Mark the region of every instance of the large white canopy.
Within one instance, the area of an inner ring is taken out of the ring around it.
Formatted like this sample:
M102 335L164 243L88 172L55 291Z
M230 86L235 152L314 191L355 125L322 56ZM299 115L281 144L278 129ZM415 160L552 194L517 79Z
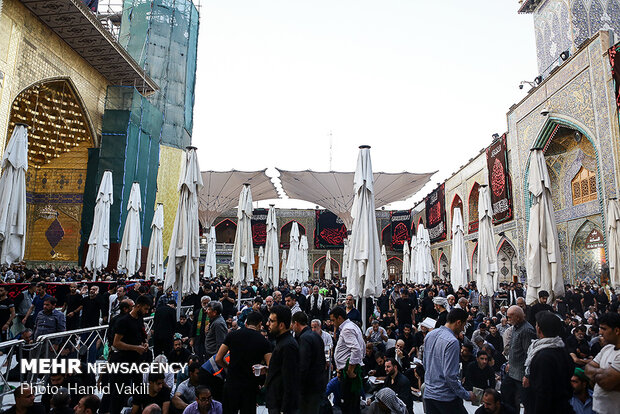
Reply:
M226 211L239 205L239 195L241 192L243 184L247 183L251 185L252 197L253 201L257 201L271 199L275 199L279 197L275 187L268 176L264 173L267 170L251 171L240 171L233 170L229 171L205 171L201 172L204 187L199 192L199 217L201 224L205 227L210 227L218 216Z
M409 281L411 269L410 267L411 263L410 256L410 250L408 241L405 240L404 244L403 245L403 254L402 277L402 282L404 283L408 283Z
M297 222L293 222L290 234L290 246L288 256L288 260L286 264L286 269L287 279L288 283L295 284L303 281L302 279L300 265L301 261L299 258L300 251L299 248L299 244L300 238L298 224Z
M452 243L450 267L450 279L453 287L456 291L459 287L467 285L467 272L469 269L469 265L464 237L464 226L461 211L458 207L454 209L452 224Z
M133 277L141 266L141 258L142 242L140 216L141 207L141 199L140 184L135 181L132 185L127 206L127 214L121 243L118 263L117 268L122 271L129 277Z
M244 185L241 191L238 201L237 226L235 240L233 247L232 259L233 263L233 284L244 284L249 283L254 280L252 266L254 263L254 251L251 227L251 221L253 213L252 204L252 194L250 185Z
M613 199L608 202L607 226L608 228L608 253L609 259L610 281L611 286L615 289L620 288L620 204L617 200Z
M277 169L280 175L280 179L284 191L288 197L307 201L321 206L331 211L343 220L348 230L352 229L351 211L355 195L354 180L354 172L318 172L309 170L303 171L290 171ZM373 174L373 181L375 204L375 208L379 208L388 204L406 199L414 195L427 183L435 172L431 173L388 173L378 172Z
M477 285L478 289L481 295L487 297L492 297L498 288L498 263L497 252L495 248L492 219L493 213L489 186L482 186L479 191L478 211L479 217L477 268L478 266Z
M94 272L99 271L107 266L110 246L109 233L110 207L113 203L113 187L112 172L108 170L104 172L98 192L94 212L93 226L88 241L88 250L85 262L85 268ZM97 275L93 274L94 279Z
M163 247L163 233L164 219L163 204L159 203L155 211L151 226L152 230L150 243L147 257L146 274L146 278L155 277L156 280L163 280L164 276L164 261L165 259Z
M217 272L216 249L216 234L215 227L211 226L209 233L207 236L207 251L205 260L204 275L206 279L212 279L217 277Z
M280 276L279 254L278 235L278 230L275 207L272 205L269 210L267 217L267 221L266 225L267 229L267 236L265 245L264 272L265 277L264 282L270 286L278 287Z

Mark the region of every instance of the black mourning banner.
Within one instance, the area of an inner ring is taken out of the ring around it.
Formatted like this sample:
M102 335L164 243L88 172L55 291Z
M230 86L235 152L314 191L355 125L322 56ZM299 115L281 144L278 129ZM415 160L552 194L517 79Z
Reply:
M343 248L344 246L343 240L347 237L347 230L342 219L330 211L326 210L316 210L315 213L316 220L314 240L316 249L326 249Z
M264 246L266 242L266 225L268 210L260 208L262 209L253 209L253 216L251 221L253 244L257 247Z
M436 189L425 199L427 226L431 243L432 243L446 239L447 233L445 205L445 182Z
M486 149L488 173L490 182L492 209L493 207L493 224L500 224L513 219L512 197L510 177L508 171L507 156L506 133L502 137Z
M609 49L609 56L612 69L612 76L615 81L615 96L618 109L620 111L620 45L616 43L616 45Z
M409 230L411 226L411 210L406 210L404 211L395 211L391 212L391 229L392 249L402 249L405 241L409 242L411 239L410 235Z

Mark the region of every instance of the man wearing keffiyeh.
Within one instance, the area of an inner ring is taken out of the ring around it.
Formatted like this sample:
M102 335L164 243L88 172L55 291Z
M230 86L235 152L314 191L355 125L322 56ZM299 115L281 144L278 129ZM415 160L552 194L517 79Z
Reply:
M203 359L205 358L205 337L209 322L209 318L206 310L208 305L211 300L210 296L203 296L201 299L201 308L195 311L193 319L192 336L190 340L190 346L194 347L194 352Z

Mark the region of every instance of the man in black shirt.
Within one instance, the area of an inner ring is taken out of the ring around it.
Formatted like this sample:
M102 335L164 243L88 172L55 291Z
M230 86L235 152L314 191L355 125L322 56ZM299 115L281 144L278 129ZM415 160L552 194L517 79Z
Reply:
M38 403L35 403L35 395L30 385L24 383L16 387L13 392L15 404L10 408L2 413L5 414L45 414L45 410L42 404Z
M5 286L0 285L0 325L1 329L0 338L0 342L8 341L9 335L9 329L12 322L15 317L15 309L13 301L8 297L7 290Z
M175 333L179 333L184 344L188 342L191 335L191 329L192 331L191 323L188 322L187 315L181 314L178 322L176 322Z
M549 297L549 293L545 290L541 290L538 294L539 298L538 302L531 306L529 314L528 322L534 327L536 323L536 313L543 311L548 311L553 312L553 308L547 303Z
M396 360L392 358L388 358L385 362L385 369L386 375L385 386L393 390L405 404L409 414L413 414L413 395L411 391L411 385L409 380L405 375L400 372L400 366Z
M295 337L299 345L299 376L301 380L300 413L303 414L318 413L321 401L327 384L325 351L322 338L312 331L308 325L308 316L303 312L297 312L292 317L292 328L295 333Z
M168 363L187 363L191 354L189 350L184 347L181 339L175 339L173 343L173 350L167 355Z
M395 305L395 309L396 313L395 315L396 323L398 327L401 332L405 324L412 325L412 314L414 307L412 303L409 299L409 294L406 288L402 288L400 292L400 298L396 300Z
M102 314L101 301L98 294L99 292L99 287L95 285L91 285L89 289L89 295L82 299L82 307L81 328L85 328L99 326L100 322L100 318Z
M483 351L478 351L476 361L470 362L464 370L464 375L465 381L464 386L466 390L471 391L474 387L482 389L493 388L495 387L495 372L488 364L489 358L487 353Z
M164 380L165 376L161 373L150 373L148 376L148 393L139 393L134 395L132 401L132 407L131 414L138 414L143 412L145 408L152 404L155 404L161 408L163 414L168 414L170 403L170 395L171 391L165 384Z
M154 345L154 355L167 354L172 350L176 323L176 304L174 301L162 302L160 298L160 304L155 311L152 334ZM162 296L163 299L166 296Z
M146 296L140 296L131 312L121 317L116 325L113 346L115 351L110 357L110 362L129 362L138 363L148 359L147 352L149 351L146 332L144 325L143 317L147 315L153 303ZM110 414L119 414L122 408L125 404L128 396L121 391L124 387L129 386L133 383L139 385L142 381L142 376L139 374L115 374L112 379L112 383L116 385L111 388L111 399Z
M82 309L82 302L83 298L81 294L77 291L77 283L71 283L69 287L70 292L66 299L65 303L63 307L63 311L66 311L66 328L68 331L78 329L80 325L80 312Z
M271 356L270 343L261 335L262 315L258 312L252 312L247 315L244 328L228 333L216 356L216 361L219 366L227 368L227 378L224 388L223 408L225 414L239 411L243 414L256 412L256 400L259 385L257 376L255 376L253 366L264 363L268 364ZM229 363L225 360L226 353L230 353ZM238 397L243 393L243 398Z

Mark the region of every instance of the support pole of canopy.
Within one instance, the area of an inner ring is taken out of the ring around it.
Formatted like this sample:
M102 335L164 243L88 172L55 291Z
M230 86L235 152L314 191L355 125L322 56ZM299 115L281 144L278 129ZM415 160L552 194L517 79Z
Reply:
M180 319L182 303L182 302L183 281L181 277L180 285L178 290L177 303L176 316L178 322Z
M239 282L238 285L238 310L241 311L241 282Z

